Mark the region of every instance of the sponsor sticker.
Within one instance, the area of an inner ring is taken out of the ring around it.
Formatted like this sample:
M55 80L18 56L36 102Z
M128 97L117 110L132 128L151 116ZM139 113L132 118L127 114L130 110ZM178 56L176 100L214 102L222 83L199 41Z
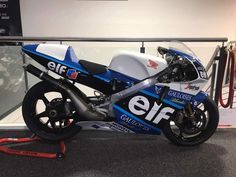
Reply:
M159 64L154 61L149 59L148 62L147 67L154 68L152 69L157 69L158 65Z
M172 98L171 101L177 103L181 104L185 104L185 102L184 101L177 98Z
M176 98L185 100L190 101L192 97L191 95L187 94L174 91L170 90L168 93L168 96L175 97Z
M163 119L164 119L168 120L173 113L174 111L174 109L170 107L162 107L162 104L158 104L157 102L151 103L149 101L146 97L142 96L136 96L129 100L128 106L129 110L134 114L139 116L140 117L144 117L145 120L150 121L155 124L157 124Z
M129 124L130 125L134 126L141 129L145 131L149 131L151 129L145 126L139 122L133 119L132 119L126 115L124 114L122 115L121 115L120 119L125 122Z
M199 103L196 101L194 101L193 104L195 106L197 106Z
M107 125L108 125L110 129L117 131L124 132L132 133L134 131L132 131L125 127L114 122L110 122L112 123L107 123Z
M155 86L155 90L156 94L160 94L162 89L162 87Z
M204 79L207 79L207 73L204 71L199 71L200 77Z
M68 78L72 79L76 79L77 77L79 72L78 72L74 69L68 69L66 75Z
M50 62L52 61L48 62L47 66L48 66L49 69L59 74L61 74L65 72L66 72L67 67L63 65L59 64L57 64L54 62Z
M196 91L200 89L200 87L192 84L188 84L184 89L195 90L196 90Z

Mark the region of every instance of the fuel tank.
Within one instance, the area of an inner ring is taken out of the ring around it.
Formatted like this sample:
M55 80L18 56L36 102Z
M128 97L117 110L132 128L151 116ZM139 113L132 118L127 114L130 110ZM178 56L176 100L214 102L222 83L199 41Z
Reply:
M112 58L111 62L109 66L109 69L126 75L132 77L136 79L141 80L148 77L153 75L161 71L167 67L168 66L166 61L162 58L140 53L130 52L122 52Z

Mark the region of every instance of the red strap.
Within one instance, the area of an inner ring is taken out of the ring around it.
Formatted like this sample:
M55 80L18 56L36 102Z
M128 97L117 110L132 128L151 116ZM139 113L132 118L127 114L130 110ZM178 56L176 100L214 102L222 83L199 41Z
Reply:
M228 98L226 103L223 102L222 93L222 85L223 81L224 73L222 75L220 79L221 79L221 85L220 89L221 89L219 97L220 103L222 107L227 108L233 100L234 94L234 66L235 60L234 53L232 50L229 54L229 61L231 64L230 73L230 77L229 92ZM224 67L225 69L226 63L225 61L223 69Z

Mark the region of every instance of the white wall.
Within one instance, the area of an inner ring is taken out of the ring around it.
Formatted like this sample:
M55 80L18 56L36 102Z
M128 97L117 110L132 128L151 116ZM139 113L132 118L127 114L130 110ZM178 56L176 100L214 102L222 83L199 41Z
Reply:
M104 1L56 0L21 0L21 12L22 16L23 32L25 36L66 36L89 37L209 37L226 36L232 39L236 39L236 0L139 0L117 1Z
M231 40L236 40L236 0L132 0L124 1L72 0L20 0L21 8L23 31L24 36L52 36L75 37L227 37ZM81 44L69 43L81 52L76 53L81 57L91 59L98 62L108 63L107 59L104 59L107 52L100 52L101 57L97 55L98 48L94 49L102 44ZM203 61L204 65L206 65L214 49L217 44L206 44L198 43L190 45ZM102 45L108 47L131 47L135 46L137 51L140 44L115 44L107 43ZM155 47L160 44L146 44L146 46ZM91 50L86 48L82 50L81 46L91 47ZM155 55L155 50L151 49L150 53Z
M228 37L231 41L236 39L236 0L140 0L114 1L68 0L20 0L21 8L23 32L24 36L37 36L88 37ZM140 44L122 43L115 44L107 43L100 44L98 43L69 43L76 50L77 57L104 64L108 64L112 56L120 49L128 48L128 50L138 51ZM202 60L204 65L207 64L217 43L209 44L198 43L196 44L190 44L190 46ZM155 47L161 44L153 43L148 43L147 53L156 54Z

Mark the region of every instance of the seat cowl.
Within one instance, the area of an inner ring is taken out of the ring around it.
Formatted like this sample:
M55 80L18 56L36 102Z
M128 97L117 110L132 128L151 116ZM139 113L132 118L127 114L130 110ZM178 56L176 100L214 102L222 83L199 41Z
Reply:
M57 59L57 60L64 61L65 59L66 54L69 47L70 46L65 45L53 44L39 44L36 49L36 52L38 52L46 55Z
M26 53L28 54L33 54L37 56L40 56L47 59L53 59L69 63L78 63L78 59L72 48L72 47L66 45L52 44L29 44L31 45L26 45L22 46L22 50ZM32 55L30 56L33 57Z

